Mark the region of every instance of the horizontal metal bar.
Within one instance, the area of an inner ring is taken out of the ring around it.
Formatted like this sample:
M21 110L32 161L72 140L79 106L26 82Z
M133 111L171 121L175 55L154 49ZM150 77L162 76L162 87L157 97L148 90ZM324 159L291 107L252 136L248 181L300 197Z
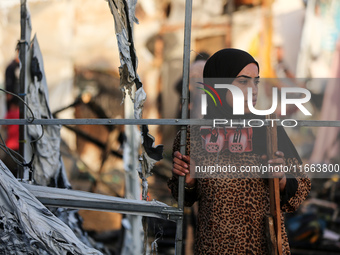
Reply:
M298 125L296 126L313 127L340 127L340 121L330 121L312 120L296 120L298 121Z
M92 210L116 212L125 214L138 215L159 218L175 221L177 219L183 217L183 211L175 207L168 206L168 205L158 201L148 201L128 199L98 194L82 191L63 189L32 185L23 183L21 184L27 189L42 203L46 206L72 208L77 209Z
M34 121L30 121L23 119L0 119L0 125L177 125L189 125L193 126L200 125L213 126L213 120L209 119L35 119ZM340 127L340 120L335 121L315 120L297 120L287 119L282 123L283 120L277 121L277 125L282 126L294 126L297 122L297 126L314 127ZM260 125L260 120L253 119L250 125L255 126ZM243 121L235 119L233 122L233 126L235 126ZM265 126L271 124L271 121L263 120ZM249 120L246 120L246 126L247 124Z
M31 122L27 120L23 119L0 119L0 125L194 125L198 125L203 120L192 120L186 119L188 120L174 119L36 119ZM212 120L209 121L205 120L206 123L212 125Z

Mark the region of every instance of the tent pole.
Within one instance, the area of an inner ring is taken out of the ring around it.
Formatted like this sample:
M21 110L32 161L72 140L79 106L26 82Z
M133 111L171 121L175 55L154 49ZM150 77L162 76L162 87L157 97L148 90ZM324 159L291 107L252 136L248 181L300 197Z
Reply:
M19 45L20 45L19 52L20 65L19 88L19 96L25 101L26 85L26 55L28 44L26 41L26 33L27 11L27 5L26 0L21 0L20 16L21 28L21 35ZM25 158L25 152L26 130L26 125L19 125L19 152L22 157ZM26 119L26 109L25 105L21 102L19 102L20 119ZM20 180L24 178L24 167L20 166L19 167L17 176Z
M192 7L192 0L186 0L185 11L185 17L184 40L183 65L183 73L182 96L182 119L188 119L188 111L189 89L189 76L190 58L191 36ZM176 246L175 244L176 255L182 254L183 248L183 228L184 206L184 189L185 179L183 176L179 176L178 204L178 208L183 213L183 217L178 220L177 219L176 237ZM180 150L181 154L186 154L187 128L184 124L181 128L181 137L180 142L181 146Z

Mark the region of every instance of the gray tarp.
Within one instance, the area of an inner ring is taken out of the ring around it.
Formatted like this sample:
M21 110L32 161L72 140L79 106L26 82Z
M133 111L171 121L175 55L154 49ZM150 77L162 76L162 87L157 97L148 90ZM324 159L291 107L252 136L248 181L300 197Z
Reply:
M67 254L102 254L102 253L83 244L75 235L71 229L47 209L25 188L20 184L4 164L0 160L0 198L1 202L0 209L0 238L1 254L8 254L24 255L31 254L54 254L58 255Z
M71 186L67 179L60 152L60 125L48 125L44 126L34 125L28 125L28 133L32 140L37 140L43 133L43 137L35 143L35 158L33 163L34 169L34 179L37 184L46 186L52 184L52 186L58 187L57 184L62 184L61 188L70 188ZM53 118L49 108L48 97L48 91L44 68L43 60L38 41L36 36L34 36L32 43L31 81L28 86L27 101L34 114L35 118L42 119L51 119Z
M35 155L33 163L34 181L38 185L70 189L71 185L67 179L66 172L61 156L60 149L60 126L56 125L49 125L43 126L33 125L29 125L27 129L30 140L38 140L34 145L34 151ZM48 97L48 90L44 68L43 59L36 35L31 43L30 80L27 90L27 101L36 118L43 119L52 119L53 117L49 108ZM71 210L62 208L52 209L52 211L55 215L70 227L70 231L73 231L82 242L91 247L93 246L98 249L102 249L102 245L91 241L81 227L81 221L79 216L77 210Z
M61 208L53 210L57 217L45 207L17 181L1 161L0 178L1 187L0 194L0 246L1 254L103 254L92 248L92 245L86 234L81 228L81 222L75 210L68 210ZM36 183L43 185L48 185L57 187L68 188L71 186L67 179L60 153L60 127L56 126L48 125L44 127L40 126L32 125L27 128L28 135L30 140L39 140L33 144L35 156L33 163L34 178ZM32 47L27 49L27 56L25 76L27 86L27 102L34 114L34 118L52 118L48 103L48 92L44 70L43 61L38 42L35 36L32 42ZM27 9L26 32L26 41L30 41L31 29L30 15ZM27 118L32 118L29 112ZM32 151L27 151L28 155Z

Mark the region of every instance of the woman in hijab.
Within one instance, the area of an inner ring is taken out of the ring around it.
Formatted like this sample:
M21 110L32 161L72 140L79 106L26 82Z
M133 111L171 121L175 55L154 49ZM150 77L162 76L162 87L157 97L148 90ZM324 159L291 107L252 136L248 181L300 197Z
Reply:
M197 200L199 205L195 243L195 254L268 254L265 230L265 216L270 212L268 181L259 173L241 173L237 172L232 174L205 173L195 177L190 174L190 163L202 166L232 166L236 170L245 165L258 166L268 164L273 166L288 165L297 166L302 164L301 160L292 143L282 127L278 127L278 150L275 154L278 158L267 161L266 137L265 128L252 128L252 136L247 137L251 140L248 150L240 153L233 153L229 150L222 150L216 153L208 153L202 145L202 133L200 127L188 127L187 156L179 153L180 144L179 133L175 140L173 150L173 177L169 180L168 185L174 197L178 197L178 176L185 176L185 206L192 206ZM233 98L231 92L226 89L216 89L221 99L221 107L214 107L214 102L208 101L206 119L259 119L259 117L251 113L248 107L247 96L247 88L252 87L252 104L256 105L258 88L259 66L253 57L246 52L236 49L223 49L214 54L206 63L203 74L204 83L212 86L216 79L227 78L227 83L235 86L243 91L245 100L244 105L244 115L233 116ZM280 180L281 208L282 254L290 254L288 240L284 225L283 212L294 212L307 196L310 190L310 181L304 173L284 173L279 172L272 175Z

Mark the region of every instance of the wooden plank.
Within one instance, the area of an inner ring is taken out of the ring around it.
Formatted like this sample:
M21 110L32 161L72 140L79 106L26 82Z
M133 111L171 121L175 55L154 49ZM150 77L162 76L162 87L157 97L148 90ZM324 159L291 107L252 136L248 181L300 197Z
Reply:
M275 232L276 246L273 242L270 249L273 253L271 254L277 254L282 255L282 243L281 222L280 199L279 178L268 178L269 185L270 207L270 216L272 217L274 224ZM275 153L278 149L277 134L277 126L275 122L272 127L270 126L267 127L267 155L269 160L276 158ZM276 114L272 114L266 117L272 120L276 118ZM275 237L271 237L271 241L272 239Z

